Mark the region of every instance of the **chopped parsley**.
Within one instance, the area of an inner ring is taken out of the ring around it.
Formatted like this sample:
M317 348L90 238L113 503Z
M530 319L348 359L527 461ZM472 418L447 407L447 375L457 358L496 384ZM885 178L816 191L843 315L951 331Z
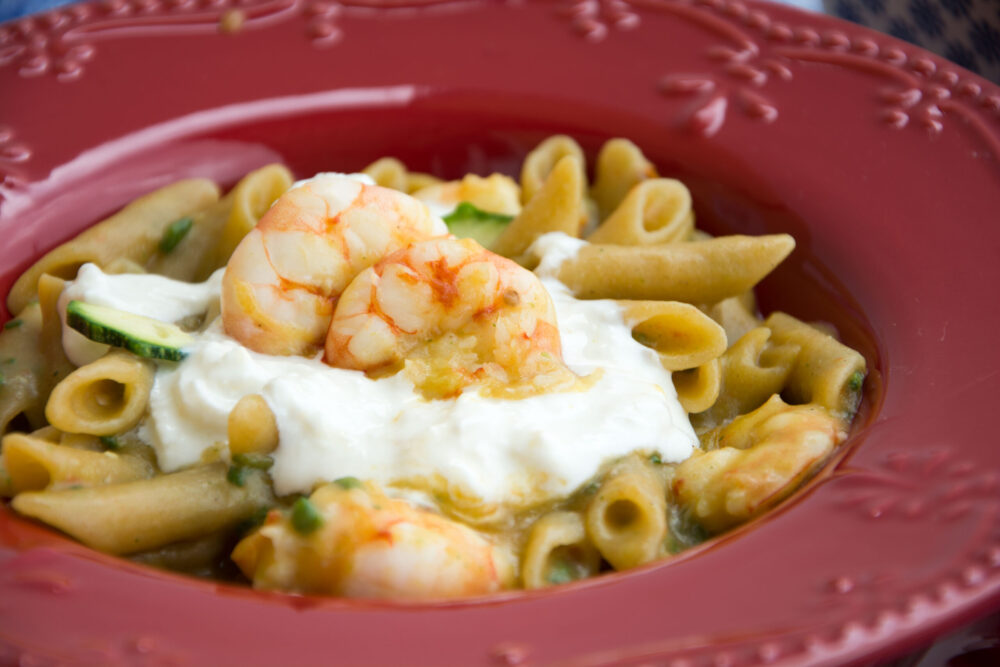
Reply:
M254 453L240 453L232 456L232 461L235 466L263 470L268 470L273 464L273 460L270 456Z
M236 486L241 487L245 486L248 470L245 466L233 465L228 469L226 478L228 482Z
M649 461L654 464L658 465L662 465L662 459L659 453L655 452L649 456Z
M291 517L291 522L294 529L299 533L303 535L308 535L318 529L323 523L323 519L319 511L313 503L307 497L300 497L293 505Z
M852 374L848 380L847 384L848 388L852 392L856 392L860 390L862 386L864 379L864 375L861 371L857 371Z
M100 436L99 441L104 446L106 450L111 451L117 451L121 449L122 445L120 444L115 436Z
M358 478L351 476L347 476L336 479L333 483L339 486L343 489L348 490L362 487L362 483Z
M19 319L12 319L4 324L4 329L13 329L19 327L23 324L23 320Z
M174 250L192 228L194 219L188 216L180 219L170 224L165 230L159 244L159 249L161 253L168 254Z

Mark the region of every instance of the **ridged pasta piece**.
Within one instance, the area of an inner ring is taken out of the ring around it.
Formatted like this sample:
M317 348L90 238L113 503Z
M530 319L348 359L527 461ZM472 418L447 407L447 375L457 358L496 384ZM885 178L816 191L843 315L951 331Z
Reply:
M756 237L729 236L703 241L665 244L653 246L630 246L591 244L582 247L576 256L568 259L559 267L557 277L572 290L577 297L589 299L607 298L681 301L691 303L713 303L749 290L779 264L794 248L794 240L789 235L780 234Z
M522 203L527 205L543 187L558 163L568 156L573 158L573 164L579 171L576 183L580 191L580 200L582 201L586 186L585 168L586 160L581 148L575 140L565 135L554 135L541 142L523 160L520 179Z
M11 481L12 490L14 494L51 488L64 488L68 486L94 486L132 481L152 477L155 468L145 458L125 453L103 452L58 444L26 434L12 433L2 439L2 453L3 465Z
M241 487L227 481L227 466L217 463L143 480L82 489L25 492L15 496L11 505L20 513L62 530L88 546L110 554L123 555L159 548L178 541L196 539L214 532L233 527L260 509L274 505L274 498L265 474L256 470L247 471Z
M644 181L632 188L621 203L586 239L592 243L603 243L623 245L650 245L683 241L687 240L694 228L694 216L690 194L685 184L673 179L658 178Z
M146 408L153 381L155 369L153 363L122 351L113 350L105 356L76 370L61 381L51 392L45 411L48 421L60 430L72 433L82 433L101 436L112 435L128 431L137 425Z
M703 430L723 423L739 415L748 413L759 407L773 395L783 391L795 365L800 349L797 345L774 341L771 330L766 327L757 327L735 342L721 357L721 390L719 398L709 410L691 419L696 430Z
M621 300L617 303L622 307L626 323L632 330L632 334L635 339L657 351L663 367L670 371L678 371L696 368L720 356L726 349L727 343L725 333L721 326L692 305L675 301L643 301Z
M632 142L623 138L616 138L608 141L603 145L596 159L594 184L591 189L591 196L597 207L600 220L605 220L619 205L634 186L645 180L657 177L656 169L645 157L640 149Z
M516 182L508 176L494 173L487 177L469 174L459 180L435 183L414 191L411 195L424 202L444 202L458 204L462 202L469 202L481 210L489 212L515 216L521 211L520 189Z
M195 223L203 228L188 245L192 247L201 243L215 247L215 253L208 255L209 260L198 258L199 271L194 279L204 279L216 268L225 265L232 253L243 238L257 223L275 201L292 186L294 177L287 168L279 164L271 164L251 172L242 178L226 197L230 204ZM227 216L223 221L218 220L219 215Z
M377 185L403 192L408 192L407 166L398 159L391 157L383 157L365 167L361 172L372 178Z
M759 515L785 498L820 466L846 436L843 422L820 407L813 405L788 406L776 395L756 410L738 417L728 424L703 434L701 438L705 452L699 452L677 466L673 475L672 489L674 496L695 521L711 532L717 533Z
M700 306L703 311L724 328L728 340L736 341L751 330L761 325L763 321L757 314L758 310L755 295L751 290L742 294L724 299L711 305Z
M691 369L674 372L671 377L680 403L684 410L690 414L701 413L712 407L720 394L721 382L721 361L717 358Z
M128 558L133 562L157 568L204 577L218 577L219 563L223 562L231 545L232 537L229 531L221 531L195 539L176 542L151 550L133 554Z
M80 266L89 261L104 267L116 258L125 257L142 265L156 252L165 230L169 225L210 205L219 199L219 189L213 182L202 179L180 181L132 201L116 214L88 229L44 255L19 277L8 295L7 304L10 312L19 312L35 297L39 277L44 273L67 279L74 278Z
M866 372L866 362L861 354L841 343L831 336L785 313L776 312L769 316L764 324L771 329L774 343L798 346L801 350L787 382L785 391L789 400L798 403L816 403L835 413L846 417L855 414L861 396L860 387Z
M48 356L47 348L42 346L42 310L39 302L35 302L26 307L13 319L8 322L0 334L0 371L4 380L0 385L0 435L15 426L20 430L39 428L45 424L45 398L57 381L66 375L71 368L68 364L60 364L58 354Z
M544 184L534 197L527 202L517 217L512 220L492 245L491 251L514 259L522 255L539 236L551 232L562 232L572 236L579 236L579 221L583 209L582 190L582 168L575 157L568 156L561 159L551 170Z
M361 171L371 177L377 185L412 194L422 189L441 182L441 180L429 174L408 171L407 167L398 159L390 157L383 157L370 164Z
M588 536L605 560L618 570L634 567L664 555L664 544L668 530L664 481L648 465L633 457L625 460L610 471L589 503L584 516Z
M533 589L563 583L596 575L600 569L601 555L588 539L582 517L577 512L555 511L544 515L533 524L523 552L521 570L523 587Z
M229 450L231 454L248 453L270 453L278 446L279 436L274 415L264 398L258 394L249 394L241 398L232 409L228 417L228 436Z

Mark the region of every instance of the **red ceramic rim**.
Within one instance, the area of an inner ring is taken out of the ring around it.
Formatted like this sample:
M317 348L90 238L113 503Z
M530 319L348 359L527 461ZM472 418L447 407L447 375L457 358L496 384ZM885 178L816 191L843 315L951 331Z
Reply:
M832 663L885 659L1000 604L1000 449L988 424L1000 383L995 285L1000 284L1000 89L915 47L843 22L763 3L734 0L586 0L509 2L417 0L111 0L75 5L0 26L0 291L37 255L137 195L184 175L203 175L229 184L250 168L281 159L299 174L357 168L387 153L444 176L495 169L511 172L531 145L554 131L576 135L591 155L605 138L624 135L638 143L666 174L684 179L693 191L700 224L717 233L790 231L799 243L790 261L762 286L762 305L832 322L870 361L865 408L841 457L792 501L761 520L672 560L550 591L438 604L406 605L266 594L152 571L89 551L0 507L0 662L127 664L298 664L359 663L454 664L689 664Z

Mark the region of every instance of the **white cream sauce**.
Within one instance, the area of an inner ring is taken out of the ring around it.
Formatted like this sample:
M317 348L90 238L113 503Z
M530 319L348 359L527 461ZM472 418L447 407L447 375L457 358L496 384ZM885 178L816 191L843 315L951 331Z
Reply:
M308 492L315 483L350 475L388 485L401 480L439 475L464 493L491 503L513 503L567 495L591 478L606 461L633 451L658 452L665 462L679 462L691 455L697 439L676 397L669 372L663 369L653 351L635 342L619 308L613 301L578 301L554 278L542 277L555 302L566 364L581 376L602 369L599 379L586 391L555 393L516 400L488 399L469 389L453 400L424 400L402 374L379 380L368 379L363 373L329 367L317 359L263 355L249 350L224 334L218 319L188 349L190 354L182 363L159 366L143 434L156 449L160 468L169 472L198 462L206 449L226 441L228 413L243 395L260 392L276 416L280 438L271 472L277 493ZM99 276L96 267L86 268L66 292L77 298L165 320L180 319L195 310L208 311L220 293L218 276L199 286L146 275ZM548 235L534 249L542 256L571 256L579 244L571 238ZM542 261L547 274L556 271L555 261Z

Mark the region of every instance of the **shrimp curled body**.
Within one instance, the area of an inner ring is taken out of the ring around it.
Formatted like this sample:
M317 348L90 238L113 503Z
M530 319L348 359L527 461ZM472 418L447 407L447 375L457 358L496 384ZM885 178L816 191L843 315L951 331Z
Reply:
M316 489L310 499L318 514L318 528L307 534L295 529L290 519L273 510L264 525L243 539L233 552L233 559L258 588L286 590L361 598L398 598L421 599L457 597L493 593L513 585L513 567L508 553L465 526L396 498L388 498L372 484L347 491L329 483Z
M421 348L449 335L469 341L468 354L475 360L464 369L471 383L485 374L508 381L528 378L555 367L562 368L560 339L552 299L536 276L512 261L488 251L471 239L435 239L414 244L392 254L360 273L343 292L334 314L326 341L326 361L334 366L368 371L397 366Z
M241 242L228 262L223 281L222 314L225 331L246 346L258 352L287 355L309 355L321 349L339 295L356 275L389 253L419 241L448 234L444 224L432 215L423 203L398 192L339 175L324 174L283 194Z

